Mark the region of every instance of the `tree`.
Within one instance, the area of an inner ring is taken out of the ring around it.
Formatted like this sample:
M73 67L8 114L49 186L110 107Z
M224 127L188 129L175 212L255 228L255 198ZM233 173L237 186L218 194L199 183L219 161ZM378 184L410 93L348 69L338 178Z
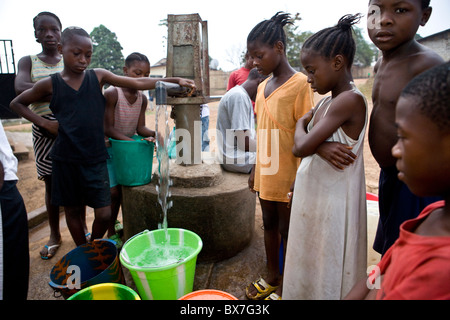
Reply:
M356 45L356 49L354 61L354 64L359 64L364 67L370 66L376 57L378 49L373 44L369 44L364 38L362 34L362 29L357 27L353 27Z
M285 26L286 38L286 54L290 65L298 70L302 69L300 58L301 49L304 43L313 33L309 31L304 31L300 33L297 33L298 26L295 25L296 22L301 20L299 13L297 13L293 19L293 24L288 24Z
M122 75L123 73L124 58L122 53L122 49L123 49L117 39L116 34L112 32L107 28L103 25L94 28L90 35L92 39L93 43L93 54L91 60L90 68L103 68L112 72L118 75Z

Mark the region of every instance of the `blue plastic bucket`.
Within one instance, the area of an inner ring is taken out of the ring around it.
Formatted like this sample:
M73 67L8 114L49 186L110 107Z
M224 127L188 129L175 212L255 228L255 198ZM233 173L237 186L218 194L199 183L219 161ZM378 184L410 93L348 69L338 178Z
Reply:
M117 140L110 138L109 139L112 145L112 160L118 184L126 186L136 186L148 184L151 180L152 176L152 169L154 149L154 143L143 139L143 137L136 135L132 137L134 141Z
M66 299L80 290L93 285L103 283L119 283L125 285L125 281L121 265L120 264L118 252L114 242L108 239L97 239L89 243L80 246L74 249L61 258L54 266L50 273L50 280L49 285L55 290L55 295L59 292Z

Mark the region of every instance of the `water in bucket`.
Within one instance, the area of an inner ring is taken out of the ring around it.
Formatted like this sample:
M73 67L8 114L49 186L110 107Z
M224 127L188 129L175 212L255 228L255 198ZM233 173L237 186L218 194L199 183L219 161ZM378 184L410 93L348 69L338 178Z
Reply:
M120 262L129 270L138 291L143 300L175 300L192 291L195 274L196 263L197 257L203 246L202 241L199 236L188 230L172 228L148 231L147 230L129 239L124 245L120 254ZM169 236L167 242L166 231Z

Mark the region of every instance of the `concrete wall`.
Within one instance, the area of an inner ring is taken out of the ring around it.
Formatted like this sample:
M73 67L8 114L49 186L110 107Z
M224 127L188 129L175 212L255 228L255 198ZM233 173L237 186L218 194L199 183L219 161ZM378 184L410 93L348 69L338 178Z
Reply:
M440 55L445 61L449 61L450 59L450 43L449 41L450 29L446 30L421 39L418 42L428 47Z

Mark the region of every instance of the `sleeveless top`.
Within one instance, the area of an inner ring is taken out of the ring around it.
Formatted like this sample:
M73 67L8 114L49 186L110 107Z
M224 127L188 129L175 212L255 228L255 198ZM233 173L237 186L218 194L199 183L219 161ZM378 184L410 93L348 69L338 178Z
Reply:
M283 299L324 300L342 299L358 280L366 277L367 263L367 210L365 177L363 152L365 132L367 125L367 101L352 82L353 91L363 97L366 108L364 126L356 140L347 135L341 126L325 141L342 143L353 147L352 151L357 157L354 163L342 170L337 169L316 153L303 158L296 175L290 222L283 281ZM325 117L329 109L333 107L333 101L329 95L319 102L317 109L324 108L325 112L321 117ZM307 126L307 133L311 132L318 112L316 111Z
M34 83L38 82L38 81L47 77L54 73L61 72L64 67L63 61L62 57L58 63L54 65L46 63L37 57L37 55L30 55L31 63L31 81ZM49 107L49 102L44 102L40 103L36 103L30 104L30 109L35 113L41 116L46 115L52 113Z
M103 125L105 106L105 100L96 75L94 70L86 70L84 79L78 91L69 86L62 78L59 72L50 76L52 80L53 92L50 107L59 123L58 134L55 144L51 152L52 159L61 161L85 164L94 163L105 161L108 157L104 141L104 132Z
M116 87L118 93L118 97L117 102L115 107L114 118L114 127L127 136L131 137L135 134L142 106L142 94L139 90L137 100L132 104L130 104L125 95L122 88Z

